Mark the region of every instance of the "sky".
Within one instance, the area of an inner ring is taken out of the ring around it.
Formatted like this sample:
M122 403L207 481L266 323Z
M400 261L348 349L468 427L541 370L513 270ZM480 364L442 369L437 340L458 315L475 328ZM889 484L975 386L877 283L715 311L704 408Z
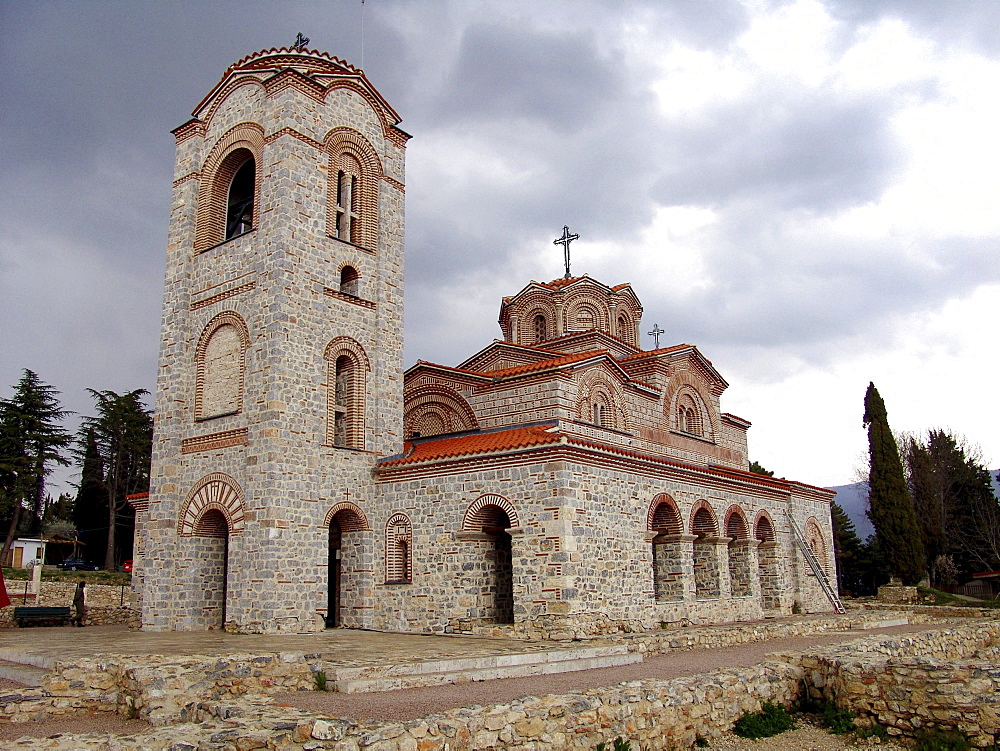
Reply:
M562 248L552 243L566 225L581 238L572 245L572 270L612 285L630 281L643 306L643 348L651 350L653 325L665 330L660 344L694 343L729 383L721 408L750 421L750 457L783 477L823 486L854 482L867 461L862 399L870 380L880 389L894 431L954 430L980 449L988 467L1000 466L996 387L1000 358L995 328L1000 317L1000 3L971 0L742 1L326 0L319 2L65 2L5 0L0 5L0 373L0 396L9 396L23 369L35 370L77 416L94 413L87 389L154 390L174 143L170 130L182 124L231 63L254 51L291 44L300 31L318 48L359 66L400 115L407 133L405 365L422 359L454 366L501 335L497 322L501 296L563 276ZM59 473L52 486L66 490L73 474Z

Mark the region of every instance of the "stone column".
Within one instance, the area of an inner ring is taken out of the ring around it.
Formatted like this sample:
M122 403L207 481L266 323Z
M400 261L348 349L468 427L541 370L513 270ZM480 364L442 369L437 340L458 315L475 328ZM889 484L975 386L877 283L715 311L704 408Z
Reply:
M692 544L696 537L692 535L675 534L671 535L657 535L648 532L647 539L653 546L654 586L655 598L657 602L681 602L694 600L694 569Z
M732 540L728 547L728 554L731 594L733 598L742 597L750 597L760 591L759 585L754 588L754 584L758 582L757 561L757 548L759 541L746 538Z

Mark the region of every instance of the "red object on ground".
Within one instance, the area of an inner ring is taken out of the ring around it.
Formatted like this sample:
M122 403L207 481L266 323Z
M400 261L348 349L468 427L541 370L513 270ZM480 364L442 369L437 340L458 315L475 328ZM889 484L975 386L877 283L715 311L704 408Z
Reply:
M123 572L127 573L131 573L133 569L133 560L129 559L124 561L122 566Z
M2 570L0 570L0 608L6 607L10 605L10 600L7 594L5 583L3 577Z

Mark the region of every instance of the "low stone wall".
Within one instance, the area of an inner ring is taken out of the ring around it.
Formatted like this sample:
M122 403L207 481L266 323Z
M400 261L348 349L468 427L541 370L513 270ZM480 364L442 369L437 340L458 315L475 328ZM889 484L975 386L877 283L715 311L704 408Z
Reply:
M940 728L959 731L979 747L991 747L1000 742L1000 668L995 661L1000 652L1000 622L993 621L891 640L873 637L817 654L803 656L800 661L813 694L851 710L867 723L876 723L886 726L891 734L911 736L921 728Z
M131 589L126 586L123 593L122 586L87 584L88 622L92 625L126 624L131 628L138 628L139 620L139 612L131 607ZM25 582L21 581L6 582L8 593L12 601L11 605L0 610L0 629L16 627L13 618L14 608L22 604L33 606L72 606L76 584L72 582L41 582L41 590L37 598L28 598L27 602L22 603Z
M922 726L956 727L984 748L1000 740L1000 670L993 661L1000 650L1000 620L972 622L915 635L866 637L845 645L779 655L751 668L724 669L682 679L637 681L587 691L522 699L516 704L465 708L404 723L368 724L317 716L297 709L273 704L266 692L313 689L315 671L323 668L316 655L233 656L221 659L193 658L165 661L150 657L112 666L97 659L60 665L33 708L16 713L3 703L4 714L12 719L27 719L30 712L41 714L46 700L56 713L113 708L171 726L117 741L119 749L231 748L238 738L239 748L336 749L343 751L417 751L501 748L526 751L543 747L591 749L620 735L643 749L687 748L700 736L710 739L728 729L746 711L756 711L765 700L787 705L795 701L803 687L859 714L863 721L878 721L896 735L909 735ZM836 619L815 619L718 630L717 642L744 643L767 631L767 637L810 633ZM688 636L700 646L714 646L707 629L690 629L691 633L635 636L647 651L689 648ZM52 749L106 748L105 740L69 736L45 743Z

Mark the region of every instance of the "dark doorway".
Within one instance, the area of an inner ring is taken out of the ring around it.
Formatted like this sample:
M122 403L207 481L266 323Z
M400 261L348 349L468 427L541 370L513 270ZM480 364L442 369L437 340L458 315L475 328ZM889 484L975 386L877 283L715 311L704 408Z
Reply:
M218 509L211 509L202 515L195 525L194 534L199 537L208 538L204 544L205 554L202 573L204 580L204 604L207 612L215 615L209 615L209 628L224 628L227 616L229 545L229 526L225 516Z
M329 532L329 550L328 569L329 575L328 598L326 622L326 628L332 628L339 627L341 623L340 609L341 605L341 569L342 535L341 527L336 518L331 521Z
M512 536L504 530L500 530L495 533L495 602L496 622L501 623L514 623L513 574L512 555Z

